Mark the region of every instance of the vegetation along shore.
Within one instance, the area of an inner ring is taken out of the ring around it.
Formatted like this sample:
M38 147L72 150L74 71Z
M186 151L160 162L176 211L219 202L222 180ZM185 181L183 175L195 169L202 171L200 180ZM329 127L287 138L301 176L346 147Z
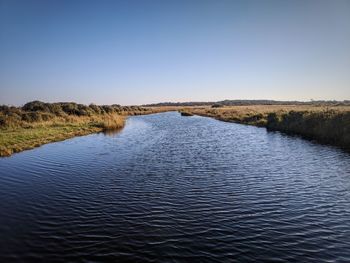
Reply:
M14 153L29 149L51 142L60 141L76 136L80 136L112 129L119 129L123 127L127 116L148 114L173 110L178 110L182 116L188 116L197 115L211 117L224 121L265 127L269 130L274 130L297 135L323 143L335 145L350 151L350 105L348 101L340 102L323 102L301 103L284 102L258 101L226 101L206 103L202 105L195 103L165 103L141 106L97 105L86 105L74 103L46 103L38 101L30 102L21 107L7 106L0 106L0 157L8 156Z
M342 104L338 105L333 104L295 105L256 105L234 106L225 106L218 104L213 104L212 106L194 107L188 107L184 109L187 113L192 114L210 117L224 121L265 127L269 130L273 130L295 135L298 135L308 139L315 140L319 142L338 146L350 151L350 106Z
M125 118L130 115L140 115L154 113L168 110L170 108L164 107L142 107L134 106L106 105L100 106L92 104L90 106L74 103L45 103L38 101L34 101L26 104L22 107L4 106L0 106L0 157L8 156L14 153L33 148L51 142L59 141L74 137L112 129L118 129L123 127L125 123Z

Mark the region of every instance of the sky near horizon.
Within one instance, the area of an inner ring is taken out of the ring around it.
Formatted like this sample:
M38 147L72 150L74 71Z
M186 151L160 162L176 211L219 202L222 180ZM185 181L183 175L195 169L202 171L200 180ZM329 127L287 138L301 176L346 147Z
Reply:
M40 100L49 102L72 101L81 103L112 104L116 103L125 105L172 101L214 101L226 99L325 100L350 100L350 0L299 0L287 1L259 0L255 1L215 0L158 0L92 1L0 0L0 104L20 105L32 100Z

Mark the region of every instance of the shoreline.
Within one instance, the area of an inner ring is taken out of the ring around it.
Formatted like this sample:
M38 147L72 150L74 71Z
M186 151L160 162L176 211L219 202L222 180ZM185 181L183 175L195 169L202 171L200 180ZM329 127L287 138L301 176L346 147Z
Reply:
M124 112L122 115L114 113L110 114L104 114L89 116L75 116L55 117L51 120L45 121L21 124L21 125L13 127L4 127L0 128L0 158L13 156L12 154L36 148L49 143L62 141L76 137L102 132L116 131L124 128L126 120L129 116L144 115L154 114L168 111L177 110L173 107L161 107L157 108L146 108L142 111L134 111Z
M186 111L194 115L213 118L220 121L263 127L270 131L277 131L288 135L299 136L304 139L311 140L319 143L338 147L350 153L350 107L342 108L332 107L328 108L320 107L303 107L297 106L287 107L282 105L273 107L271 106L260 106L243 106L223 107L218 109L214 109L209 107L191 108L186 108Z
M256 105L254 106L228 106L217 108L206 106L197 107L199 106L185 107L181 106L165 107L147 107L134 109L130 108L122 112L93 114L88 116L71 115L67 114L54 115L49 119L45 121L21 121L12 125L0 127L0 157L8 157L15 153L36 148L45 144L61 141L79 136L83 136L95 133L120 129L124 127L126 118L130 116L152 114L171 111L177 111L183 116L189 116L196 115L213 118L220 121L263 127L270 131L276 131L291 135L295 135L305 139L312 140L318 143L336 146L350 153L350 107L332 107L289 105ZM45 114L41 111L35 112L21 112L26 115L30 114ZM9 118L4 120L13 120Z
M122 117L119 122L114 123L113 128L103 127L100 125L93 123L68 123L44 125L31 128L23 128L1 131L0 138L1 143L0 146L0 157L8 157L15 153L17 153L39 147L45 144L62 141L75 137L82 136L105 131L124 128L126 118Z

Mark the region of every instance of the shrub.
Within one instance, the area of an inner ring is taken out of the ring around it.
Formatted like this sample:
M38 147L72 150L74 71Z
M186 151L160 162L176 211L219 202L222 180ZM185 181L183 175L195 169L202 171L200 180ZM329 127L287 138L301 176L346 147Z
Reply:
M22 108L22 110L27 111L39 111L48 112L49 110L49 109L47 104L40 101L33 101L25 104Z
M62 109L66 114L71 115L78 115L79 109L78 111L78 107L76 103L62 103L61 105Z
M89 107L92 111L93 113L97 114L101 114L101 110L100 107L94 104L90 104Z
M64 113L60 104L58 103L51 103L53 104L49 104L47 105L50 112L56 115L60 115L59 116L63 114Z

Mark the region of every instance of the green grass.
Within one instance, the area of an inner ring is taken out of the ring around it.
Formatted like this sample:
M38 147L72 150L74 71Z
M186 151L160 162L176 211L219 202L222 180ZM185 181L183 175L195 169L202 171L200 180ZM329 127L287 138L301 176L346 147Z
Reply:
M118 130L124 126L126 116L135 115L140 115L149 114L174 110L174 107L123 107L97 106L93 105L88 107L96 111L104 109L105 111L101 113L92 112L90 115L85 115L69 114L65 112L58 114L50 112L41 112L45 108L40 108L39 111L26 111L22 108L0 106L0 157L9 156L12 154L37 147L47 143L65 140L77 136L81 136L97 132L112 130ZM37 102L31 104L42 107L47 107L52 111L60 105ZM68 106L78 106L73 103L67 103ZM81 105L83 111L87 106ZM123 111L116 112L121 108ZM111 113L105 112L109 109Z
M8 156L14 153L34 148L47 143L63 140L77 136L81 136L105 130L123 128L126 115L138 115L177 110L184 116L198 115L212 117L219 120L265 127L270 130L275 130L291 134L295 134L310 139L339 146L348 150L350 149L350 106L332 106L288 105L254 105L252 106L238 106L212 107L207 106L197 107L161 107L131 108L122 112L122 117L119 112L105 113L83 116L64 114L56 115L52 113L34 112L27 112L17 108L3 109L0 115L0 156Z
M85 135L106 130L119 129L123 127L125 123L125 117L115 114L105 114L101 115L98 115L87 117L70 116L69 118L60 118L58 117L45 122L44 121L32 123L30 124L22 122L22 125L15 127L2 127L0 130L0 156L8 156L14 153L34 148L47 143L64 140L72 137Z
M94 125L87 123L71 123L69 124L62 124L46 126L41 126L30 128L21 128L5 130L1 130L0 135L0 156L8 156L14 153L19 152L25 150L32 149L41 145L51 142L61 141L72 137L85 135L96 132L102 131L103 129Z

